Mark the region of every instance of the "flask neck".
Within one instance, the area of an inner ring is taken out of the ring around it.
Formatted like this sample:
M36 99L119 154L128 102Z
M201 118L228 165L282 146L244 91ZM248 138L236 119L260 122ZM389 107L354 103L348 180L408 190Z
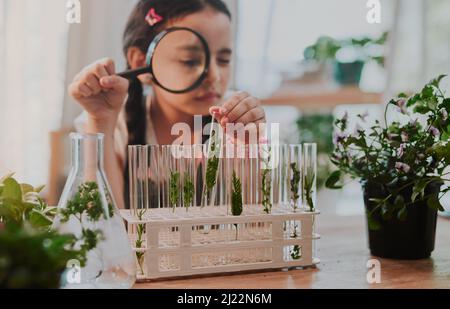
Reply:
M70 135L72 144L71 165L72 169L78 174L84 175L85 181L95 181L99 172L103 172L103 134L87 134L73 133Z

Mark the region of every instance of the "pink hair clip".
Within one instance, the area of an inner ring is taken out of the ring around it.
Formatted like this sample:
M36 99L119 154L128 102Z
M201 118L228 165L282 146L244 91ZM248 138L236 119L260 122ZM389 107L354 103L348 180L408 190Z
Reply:
M153 26L163 20L163 17L162 17L156 13L154 8L150 8L150 9L147 14L145 18L145 19L150 26Z

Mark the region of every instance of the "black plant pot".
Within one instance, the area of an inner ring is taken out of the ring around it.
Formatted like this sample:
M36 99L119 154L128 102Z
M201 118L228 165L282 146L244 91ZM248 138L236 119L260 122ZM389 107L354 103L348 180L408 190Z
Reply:
M437 214L437 211L429 207L424 200L407 206L407 218L403 221L399 220L395 215L389 220L383 220L379 212L376 210L372 217L379 222L381 226L379 230L374 230L368 229L368 234L369 246L371 254L378 257L397 259L417 259L428 258L434 249ZM384 187L378 184L367 182L362 183L365 207L368 213L376 206L374 202L368 200L372 198L385 198L388 194ZM440 183L433 183L426 188L425 195L434 194L438 195L441 185ZM412 187L406 187L401 193L406 203L410 202Z

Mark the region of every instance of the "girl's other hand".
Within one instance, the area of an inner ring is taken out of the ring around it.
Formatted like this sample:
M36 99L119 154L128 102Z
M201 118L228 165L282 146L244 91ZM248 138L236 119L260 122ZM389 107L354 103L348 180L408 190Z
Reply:
M266 122L265 116L265 112L261 105L260 101L246 92L237 92L224 102L223 106L214 106L210 108L210 113L218 122L223 127L227 130L227 124L235 124L237 129L236 132L238 134L244 130L251 132L255 130L259 132L260 124ZM246 142L248 143L248 138L246 138Z
M80 73L76 75L73 81L69 86L68 90L70 95L78 102L89 115L92 120L103 122L115 122L128 93L128 88L129 84L128 80L119 76L115 75L115 65L113 60L107 58L98 61L84 68Z

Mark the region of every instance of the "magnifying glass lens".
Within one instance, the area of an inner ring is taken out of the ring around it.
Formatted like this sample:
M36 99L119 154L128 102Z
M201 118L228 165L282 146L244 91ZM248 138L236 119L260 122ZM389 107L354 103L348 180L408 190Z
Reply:
M153 77L163 87L177 92L181 92L194 86L202 77L207 68L207 52L204 45L199 36L188 30L178 30L167 33L160 41L155 49L151 60L151 64L153 71Z

